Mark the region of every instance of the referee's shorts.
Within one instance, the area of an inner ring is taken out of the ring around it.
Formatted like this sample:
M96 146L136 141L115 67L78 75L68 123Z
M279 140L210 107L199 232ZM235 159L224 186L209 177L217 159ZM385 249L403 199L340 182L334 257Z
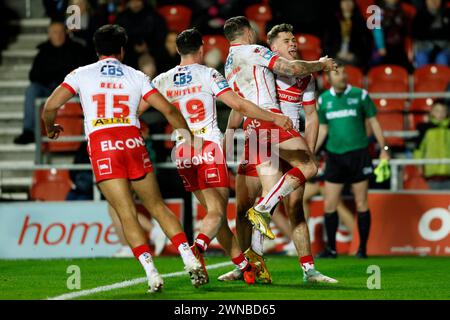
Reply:
M363 148L347 152L343 154L338 154L327 151L327 156L324 176L324 180L333 183L343 184L348 183L357 183L369 179L373 173L372 161L367 148Z

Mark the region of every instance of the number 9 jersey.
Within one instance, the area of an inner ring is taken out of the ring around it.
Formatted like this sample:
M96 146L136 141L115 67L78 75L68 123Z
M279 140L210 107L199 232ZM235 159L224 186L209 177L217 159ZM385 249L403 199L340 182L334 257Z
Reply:
M77 69L65 77L64 81L61 85L73 93L79 95L84 114L85 134L88 136L95 131L107 128L125 126L134 126L139 128L139 121L137 113L139 104L142 97L145 98L158 91L153 86L149 78L143 73L123 64L115 58L107 58L94 63Z
M219 145L222 135L217 123L216 98L225 92L231 89L223 76L217 70L198 64L192 64L184 66L178 66L156 77L153 81L154 86L181 112L193 134L201 137L205 140L215 142Z

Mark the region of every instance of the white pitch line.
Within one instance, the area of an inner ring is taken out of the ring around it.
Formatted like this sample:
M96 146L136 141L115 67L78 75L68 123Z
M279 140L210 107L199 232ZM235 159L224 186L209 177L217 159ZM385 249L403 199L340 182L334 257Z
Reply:
M119 289L136 285L147 281L146 276L141 278L137 278L116 283L110 285L102 286L86 290L83 290L70 293L63 294L52 298L47 298L47 300L68 300L103 292ZM160 275L164 278L168 278L186 275L186 271L181 271ZM232 262L222 262L224 263L219 263L208 266L207 267L208 270L220 268L226 266L232 265Z

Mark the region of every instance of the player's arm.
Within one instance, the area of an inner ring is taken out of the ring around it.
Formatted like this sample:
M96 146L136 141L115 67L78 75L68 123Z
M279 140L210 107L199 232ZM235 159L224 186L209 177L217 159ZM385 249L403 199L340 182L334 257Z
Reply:
M314 152L316 144L318 138L319 126L319 121L315 103L313 104L304 106L305 118L305 139L310 150Z
M42 116L45 126L48 138L53 139L57 139L59 136L61 131L63 131L63 127L55 123L56 118L58 109L60 108L74 96L74 93L62 86L58 86L46 101L43 112Z
M315 147L315 152L316 154L323 144L327 136L328 132L328 125L326 124L321 124L319 125L318 134L317 143Z
M368 119L370 125L377 141L381 149L380 155L380 159L388 159L390 158L389 154L385 148L386 146L385 139L383 135L383 132L379 123L376 117L377 116L373 116Z
M275 123L278 126L288 130L292 129L293 124L289 117L285 116L285 115L269 112L260 108L253 103L241 97L232 90L228 90L219 96L218 99L236 111L247 117Z
M229 115L227 126L227 130L230 129L235 130L240 128L244 116L240 113L233 109L232 109Z
M331 58L325 56L316 61L294 60L288 60L282 57L278 57L275 62L273 67L273 71L277 74L290 77L304 77L312 73L322 71L326 72L336 70L337 66L336 62Z

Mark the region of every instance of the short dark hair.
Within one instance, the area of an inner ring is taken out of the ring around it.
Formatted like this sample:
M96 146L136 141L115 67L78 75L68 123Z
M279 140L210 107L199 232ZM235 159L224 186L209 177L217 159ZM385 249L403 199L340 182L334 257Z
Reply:
M245 28L251 28L250 22L249 21L246 17L242 16L238 16L227 19L224 25L224 34L228 41L232 41L236 39L238 37L242 35Z
M194 53L198 51L203 44L202 35L197 29L193 28L182 31L177 37L176 40L176 44L178 51L181 55L186 55Z
M121 48L126 46L128 39L128 37L125 29L118 25L112 25L108 24L101 27L95 32L93 40L94 41L94 45L98 55L103 55L107 56L121 53Z
M274 40L278 37L279 33L286 32L294 33L293 32L293 27L291 24L283 23L281 24L276 25L268 32L267 36L267 40L270 46L272 44Z

